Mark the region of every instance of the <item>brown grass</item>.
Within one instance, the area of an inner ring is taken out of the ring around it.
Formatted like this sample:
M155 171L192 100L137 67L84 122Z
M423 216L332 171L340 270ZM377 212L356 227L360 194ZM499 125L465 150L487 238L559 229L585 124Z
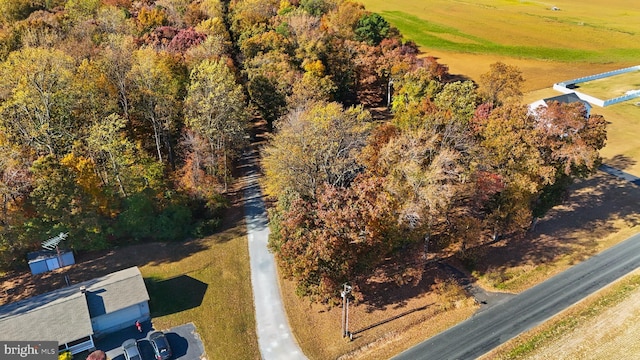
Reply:
M325 305L311 304L305 299L301 299L295 295L295 284L288 280L281 280L283 299L290 323L305 354L311 359L386 359L430 336L434 335L472 315L477 307L472 300L467 299L460 287L451 283L440 283L438 278L446 276L430 266L426 271L409 271L399 275L383 267L362 285L364 300L350 304L349 311L349 329L354 334L353 342L343 338L341 324L342 309L340 305L330 307ZM434 284L438 291L431 291Z
M450 73L461 78L465 78L475 81L479 81L480 75L489 71L489 66L496 62L501 62L518 67L522 72L525 79L523 86L523 92L528 93L538 90L549 90L553 91L552 96L561 95L551 88L554 83L618 69L637 64L627 62L623 63L591 64L581 64L551 61L547 61L491 55L462 53L445 51L434 49L424 49L424 55L436 57L439 62L448 66Z

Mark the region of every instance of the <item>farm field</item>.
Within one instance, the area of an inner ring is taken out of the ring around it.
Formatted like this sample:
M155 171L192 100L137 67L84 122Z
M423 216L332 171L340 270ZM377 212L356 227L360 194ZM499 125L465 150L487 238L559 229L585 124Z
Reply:
M541 325L519 336L480 358L484 360L513 359L627 359L640 352L640 344L635 340L640 329L640 310L636 305L640 299L640 275L637 271L627 276L600 292L591 296L584 301ZM589 341L584 341L585 336Z
M640 64L640 44L635 39L640 32L640 5L630 5L628 1L614 0L605 3L598 0L573 1L562 0L552 3L517 0L482 0L476 1L434 0L427 3L416 0L393 2L378 0L361 0L368 10L381 14L411 40L418 44L425 55L436 57L440 63L446 64L452 74L475 80L488 71L490 64L499 61L519 67L525 78L523 89L525 103L561 94L551 88L554 83ZM605 117L609 123L607 145L601 152L605 163L640 177L640 138L637 133L640 118L640 107L634 105L634 100L602 108L595 106L592 111ZM615 93L616 76L599 84L583 83L580 90L597 97L601 94ZM627 79L623 82L640 85L637 78ZM554 6L560 10L550 10Z
M596 0L575 1L562 0L551 3L531 1L497 0L481 0L473 2L449 0L434 0L427 3L415 0L392 2L377 0L362 0L368 10L381 14L408 38L416 42L427 55L438 57L440 62L448 65L452 73L465 75L473 79L488 70L488 65L499 60L520 67L527 81L525 91L535 90L550 86L561 79L569 79L637 64L640 53L640 44L634 40L640 31L640 7L623 0L614 0L606 3ZM559 11L550 10L554 5Z

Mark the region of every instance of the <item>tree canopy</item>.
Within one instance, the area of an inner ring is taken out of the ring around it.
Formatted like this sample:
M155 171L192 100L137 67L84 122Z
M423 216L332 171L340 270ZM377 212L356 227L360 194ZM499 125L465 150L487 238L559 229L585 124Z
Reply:
M226 194L238 159L247 144L249 123L254 119L265 120L272 131L261 152L266 194L272 197L270 245L284 274L297 281L299 293L320 301L330 301L345 280L357 284L388 256L428 239L439 245L432 251L453 251L463 258L473 257L472 247L500 236L521 232L559 198L573 178L587 176L597 168L606 138L606 121L599 115L588 116L580 104L552 104L533 113L521 101L522 73L514 66L496 62L476 83L451 79L446 66L429 57L418 57L418 49L380 15L366 11L362 5L344 0L199 0L94 0L0 1L0 148L5 156L0 159L0 268L25 265L24 254L58 232L70 233L69 246L77 251L99 249L137 241L166 241L206 235L219 225ZM371 115L391 111L388 118Z

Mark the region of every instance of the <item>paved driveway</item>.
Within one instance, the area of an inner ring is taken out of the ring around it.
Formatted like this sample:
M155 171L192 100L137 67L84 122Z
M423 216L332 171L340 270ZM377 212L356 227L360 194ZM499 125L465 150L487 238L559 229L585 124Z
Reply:
M255 305L258 342L262 358L266 360L302 360L306 358L296 341L289 327L288 321L281 298L274 255L270 253L267 247L269 231L268 220L258 180L259 172L256 164L258 160L250 158L257 156L257 152L250 153L246 152L244 156L243 163L251 165L246 169L245 176L244 201L245 217L247 225L252 285Z
M154 359L153 349L148 339L148 334L153 331L149 322L143 324L144 333L140 333L132 326L115 333L109 335L96 341L96 348L105 351L108 357L113 360L125 360L121 346L124 341L131 338L136 339L144 360L149 360ZM204 347L193 323L189 323L166 330L163 330L172 349L173 353L172 359L177 360L199 360L205 358Z

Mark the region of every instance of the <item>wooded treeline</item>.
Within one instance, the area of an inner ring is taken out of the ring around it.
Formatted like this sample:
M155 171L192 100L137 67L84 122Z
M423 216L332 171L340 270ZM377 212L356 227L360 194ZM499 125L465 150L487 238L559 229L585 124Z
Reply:
M230 2L177 0L18 0L1 2L0 59L0 146L5 155L0 161L1 212L0 265L9 266L44 239L65 230L74 249L97 249L132 240L170 240L206 234L215 227L234 162L245 145L248 124L255 115L265 119L273 132L263 154L264 188L276 201L270 215L272 234L270 244L285 274L297 280L300 293L321 301L335 295L341 283L363 277L393 251L430 239L434 250L456 248L462 257L471 257L470 247L496 237L524 230L560 196L574 177L587 175L595 170L606 138L605 121L600 115L587 118L581 105L555 104L533 115L521 101L519 69L497 62L477 84L452 80L445 66L428 57L419 57L417 48L377 14L370 13L357 3L339 0L238 0ZM367 108L391 107L392 121L374 120Z
M77 250L100 249L132 241L181 239L210 233L218 224L233 166L247 140L247 127L252 117L261 116L271 124L295 106L314 100L366 105L383 103L394 66L402 68L404 55L415 56L416 46L402 44L383 18L366 12L360 4L338 1L288 1L148 0L7 0L0 3L0 150L6 155L0 159L0 269L23 264L26 251L38 249L41 242L64 231L70 233L65 245Z
M77 250L101 249L124 243L149 240L177 240L209 234L218 227L233 163L244 145L250 113L233 52L233 43L227 27L227 6L217 1L207 1L49 0L11 0L0 3L0 149L4 155L0 161L0 266L4 268L23 263L25 251L38 249L41 242L61 232L69 232L65 245Z

